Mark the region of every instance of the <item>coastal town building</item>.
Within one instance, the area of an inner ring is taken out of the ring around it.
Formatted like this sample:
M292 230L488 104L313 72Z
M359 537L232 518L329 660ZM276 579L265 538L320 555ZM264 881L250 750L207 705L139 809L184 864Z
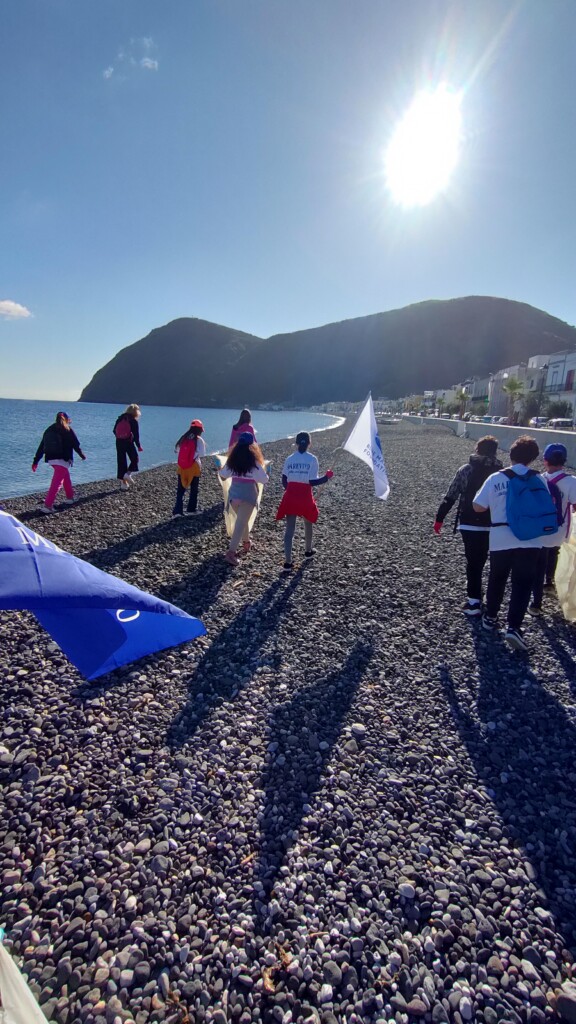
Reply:
M576 352L565 351L552 354L547 357L547 367L546 380L544 386L544 394L547 399L567 402L571 407L571 417L576 419L576 388L575 384L576 370Z

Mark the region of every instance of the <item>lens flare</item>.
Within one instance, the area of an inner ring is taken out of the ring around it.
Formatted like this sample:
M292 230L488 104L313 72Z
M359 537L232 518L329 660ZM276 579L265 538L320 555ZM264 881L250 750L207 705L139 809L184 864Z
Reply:
M425 206L446 189L459 158L461 137L461 96L449 90L447 86L443 85L432 91L426 91L417 95L396 128L386 151L384 163L386 184L394 202L404 207Z

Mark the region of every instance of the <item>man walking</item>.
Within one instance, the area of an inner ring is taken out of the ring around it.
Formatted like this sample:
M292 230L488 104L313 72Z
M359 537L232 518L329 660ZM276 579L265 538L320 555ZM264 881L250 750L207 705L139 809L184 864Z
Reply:
M497 630L497 617L502 603L507 582L511 575L511 594L508 612L508 625L505 638L512 648L522 651L529 650L520 630L530 601L538 564L539 554L545 538L557 532L558 526L556 511L551 495L543 479L528 466L540 455L536 440L528 436L522 436L515 441L510 450L511 468L491 475L485 482L474 498L473 507L478 513L489 510L491 519L490 540L490 566L485 613L482 620L483 627L490 632Z

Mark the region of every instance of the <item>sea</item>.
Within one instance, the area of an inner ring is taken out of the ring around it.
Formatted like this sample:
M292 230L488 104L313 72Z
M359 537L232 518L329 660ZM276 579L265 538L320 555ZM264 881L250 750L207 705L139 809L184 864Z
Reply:
M84 463L75 455L71 479L77 484L116 477L116 455L113 428L116 418L126 408L116 404L0 399L0 431L2 439L0 451L0 499L28 494L46 489L52 476L51 468L42 462L34 475L31 470L32 460L45 429L53 422L58 411L65 411L71 418L73 428L87 457ZM227 449L231 427L238 420L239 409L214 409L144 406L140 422L140 434L143 451L140 455L140 470L175 461L174 444L194 418L202 419L208 454ZM253 423L260 444L294 436L303 429L311 432L336 426L343 422L340 418L316 412L302 411L253 411Z

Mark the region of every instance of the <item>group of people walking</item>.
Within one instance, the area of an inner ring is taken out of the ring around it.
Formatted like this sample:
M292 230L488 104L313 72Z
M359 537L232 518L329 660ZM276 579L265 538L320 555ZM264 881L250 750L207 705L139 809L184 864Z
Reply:
M458 502L455 530L459 529L463 542L466 562L467 596L463 611L470 618L479 618L486 632L495 633L508 579L512 582L505 638L512 648L523 651L528 649L521 629L527 612L535 616L541 615L544 590L553 586L560 545L569 535L572 506L576 504L576 478L563 470L568 456L566 447L560 443L549 444L542 453L545 471L541 474L529 468L539 455L538 443L530 436L520 436L510 448L510 467L506 469L497 457L498 442L495 437L487 436L478 441L475 452L467 464L459 468L436 514L434 532L439 535L448 512ZM486 599L483 605L483 571L489 555L490 560Z
M224 485L226 520L229 525L229 546L224 557L229 564L236 565L252 546L250 535L259 508L263 487L269 482L269 469L257 441L250 411L244 408L231 431L227 454L219 469L219 476ZM296 437L296 452L285 460L282 472L283 497L276 515L277 520L286 519L284 546L284 572L293 569L293 545L297 520L304 520L305 558L310 559L316 554L313 545L313 526L318 518L318 509L312 489L327 482L334 475L330 469L321 477L317 458L309 450L311 440L309 432L300 432ZM33 462L32 471L36 470L42 456L53 469L53 478L42 508L45 514L53 513L55 501L60 488L64 488L66 505L76 501L70 475L74 451L82 460L86 458L71 425L71 419L65 412L58 412L55 422L45 430ZM199 487L206 447L203 437L204 425L195 418L174 445L177 458L177 487L173 517L183 516L185 495L188 490L187 514L193 515L198 512ZM139 422L141 412L138 405L132 404L117 419L113 428L117 457L117 475L121 490L128 490L138 469L138 455L143 450L140 443Z

